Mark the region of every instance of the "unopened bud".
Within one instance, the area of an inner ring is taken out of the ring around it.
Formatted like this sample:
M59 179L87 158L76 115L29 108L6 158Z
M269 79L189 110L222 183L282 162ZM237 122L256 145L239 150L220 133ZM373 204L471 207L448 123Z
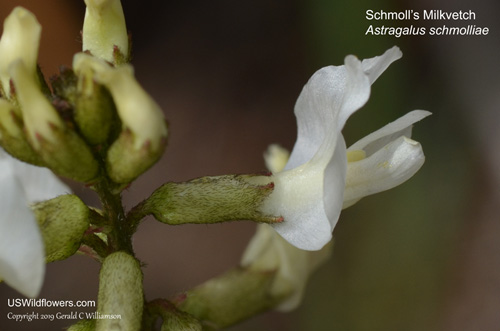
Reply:
M43 162L28 142L24 133L22 119L17 114L14 109L15 107L10 103L3 99L0 99L0 145L10 154L18 159L31 164L42 166Z
M50 262L65 259L71 256L78 250L83 236L89 225L89 209L76 195L63 195L53 199L34 204L32 207L41 230L45 246L46 262Z
M126 183L130 182L152 166L162 155L166 145L167 128L163 113L159 106L134 78L132 66L125 65L114 69L104 70L96 76L97 81L105 85L112 95L118 114L122 122L122 131L119 137L110 148L108 152L106 163L108 173L112 180L118 183Z
M118 64L127 62L129 55L129 43L123 10L121 5L120 0L84 0L87 6L85 16L82 35L83 37L83 51L90 51L91 54L112 63Z
M42 93L36 81L26 68L23 62L18 60L13 63L9 70L16 89L16 94L21 108L28 141L34 149L41 157L46 165L58 174L80 181L87 182L95 178L98 172L98 164L89 148L76 132L67 127L55 109Z
M36 68L41 31L41 27L36 18L31 12L21 7L16 7L4 21L4 30L0 42L0 85L3 95L10 98L10 78L9 67L11 63L17 60L21 60L24 64L29 74L37 78L37 70Z
M125 330L130 331L140 330L144 303L142 283L142 274L139 263L134 257L124 252L115 252L105 258L100 273L100 284L98 296L98 305L97 310L98 316L111 315L121 317L116 319L104 318L98 318L95 331Z
M74 118L82 134L90 144L95 145L106 142L113 126L119 127L119 121L116 117L116 112L113 100L107 89L102 85L96 82L94 78L97 72L104 70L113 70L107 63L100 59L84 53L79 53L74 56L73 63L73 68L77 78L76 89L73 102L75 106L74 114Z

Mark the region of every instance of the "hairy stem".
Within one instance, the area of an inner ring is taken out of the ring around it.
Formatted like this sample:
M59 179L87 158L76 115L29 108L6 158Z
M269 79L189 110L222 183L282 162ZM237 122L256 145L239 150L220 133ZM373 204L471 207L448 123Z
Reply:
M107 178L104 178L95 185L95 189L99 196L103 207L103 215L105 219L107 219L110 229L109 233L107 233L108 237L108 244L113 252L120 251L125 251L134 256L131 240L131 234L128 230L125 220L125 216L120 193L113 193L112 184Z

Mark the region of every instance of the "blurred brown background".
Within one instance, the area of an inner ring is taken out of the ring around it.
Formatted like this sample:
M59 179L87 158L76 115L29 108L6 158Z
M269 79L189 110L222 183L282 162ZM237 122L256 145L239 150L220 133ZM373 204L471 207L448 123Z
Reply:
M161 105L170 124L169 148L160 163L134 183L124 195L128 208L139 202L165 181L181 181L207 175L264 171L262 153L270 143L279 143L292 149L296 134L293 106L302 87L315 70L330 64L342 64L345 55L354 54L362 58L377 56L396 43L402 50L405 57L392 65L375 84L368 104L348 121L344 134L349 144L413 109L428 109L435 115L414 126L414 138L423 144L428 161L415 177L398 188L363 200L343 213L334 233L336 244L333 259L312 277L303 305L291 314L267 313L236 326L232 330L455 330L498 330L500 326L500 227L498 205L500 201L499 116L499 4L493 0L473 1L361 1L357 2L317 0L309 1L123 1L128 27L134 37L133 61L138 79ZM148 299L167 297L192 287L235 266L252 233L255 225L245 222L208 226L169 227L148 218L140 227L133 243L138 256L145 264L145 292ZM63 0L21 1L2 0L0 14L2 20L18 3L33 11L43 26L40 62L47 76L56 73L60 64L70 65L73 54L81 48L79 31L83 22L84 2ZM96 299L98 264L84 257L78 256L49 265L41 298L61 300ZM469 24L490 27L490 35L480 37L412 37L364 36L369 24L392 26L418 25L423 26L461 26ZM412 9L472 10L476 12L476 22L374 21L365 20L366 9L393 11ZM67 321L16 323L7 320L6 312L26 313L26 308L7 308L7 299L20 296L2 283L0 287L0 330L57 330L72 323ZM90 204L98 206L96 198L90 191L70 183L76 192ZM55 314L58 310L48 308L35 311Z

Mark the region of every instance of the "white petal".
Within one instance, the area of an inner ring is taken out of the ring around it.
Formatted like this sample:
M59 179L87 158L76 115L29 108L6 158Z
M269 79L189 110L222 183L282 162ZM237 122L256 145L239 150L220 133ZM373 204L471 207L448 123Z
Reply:
M360 199L362 197L390 189L401 184L413 176L423 164L425 159L421 145L417 142L403 136L392 142L369 157L359 161L348 163L346 187L344 194L344 200L348 203L352 200Z
M368 99L370 91L370 84L361 67L361 62L353 56L347 56L343 67L326 67L316 72L303 89L295 108L298 126L298 138L284 172L277 173L273 178L275 189L262 208L264 212L274 215L281 215L285 219L282 223L273 225L276 231L292 245L305 250L318 250L331 240L333 228L337 221L342 208L345 173L347 164L345 143L341 134L341 130L350 115L360 108Z
M16 174L22 183L27 199L31 203L51 199L64 194L70 194L72 190L56 176L54 175L52 171L46 168L33 166L29 164L15 160L16 166Z
M349 147L348 150L364 150L368 157L393 140L401 136L411 137L411 133L412 125L417 122L430 115L430 112L422 110L415 110L406 114L393 122L386 125L380 129L366 136Z
M28 207L23 191L20 186L20 182L16 180L13 169L8 159L4 157L0 157L0 181L1 185L0 198L0 209L2 212L0 218L0 277L9 285L28 297L36 297L40 291L43 281L45 269L45 261L43 241L34 216Z
M332 227L325 211L323 196L324 176L324 167L316 164L306 164L297 168L279 173L273 177L273 181L275 185L274 190L270 197L265 201L262 207L262 212L272 215L280 215L285 219L282 223L273 225L276 231L291 244L299 248L307 250L318 250L331 240Z
M331 240L333 229L337 222L342 208L346 171L346 150L343 138L340 134L333 156L325 169L322 164L311 162L297 168L274 175L275 190L266 202L263 210L275 214L281 215L285 220L281 223L272 225L277 232L292 245L303 250L319 250Z
M370 92L370 85L367 77L362 70L360 61L353 56L348 56L345 60L345 66L330 66L322 68L315 73L304 87L295 106L295 114L297 118L298 137L285 170L291 169L310 161L316 153L318 158L323 158L327 163L333 154L336 144L336 140L348 117L367 102Z
M264 205L263 211L270 214L283 216L284 222L273 225L276 231L291 244L304 250L320 250L331 238L331 232L336 224L342 208L347 163L345 143L341 134L341 130L350 116L367 102L370 94L370 85L392 62L401 56L399 49L393 48L381 56L366 60L362 63L352 55L346 57L344 66L337 67L331 66L320 69L315 73L304 87L298 99L295 107L298 129L298 138L284 171L275 175L273 179L275 187L273 192Z
M330 223L331 230L332 232L337 223L341 212L344 198L344 191L346 179L347 167L347 158L345 141L342 135L338 135L340 136L337 142L337 147L333 156L325 171L324 178L324 192L323 199L325 211L326 214Z
M362 66L364 71L368 76L371 84L376 81L376 80L387 68L391 63L397 60L402 57L402 53L398 47L395 46L390 49L386 51L383 55L368 59L362 60Z
M47 168L35 166L29 164L18 160L14 158L0 148L0 158L4 158L8 159L12 167L14 176L19 180L25 196L29 203L37 202L51 199L60 195L71 193L71 189L65 184Z

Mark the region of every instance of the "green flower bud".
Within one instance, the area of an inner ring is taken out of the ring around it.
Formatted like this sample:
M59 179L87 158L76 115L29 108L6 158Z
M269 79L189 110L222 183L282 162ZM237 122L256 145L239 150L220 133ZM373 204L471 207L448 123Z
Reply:
M118 68L100 71L96 76L96 80L106 86L112 95L119 116L122 122L122 131L119 137L109 149L106 162L107 171L112 180L118 183L128 183L148 169L161 157L166 146L167 126L161 109L134 78L132 66L125 65Z
M143 308L144 304L142 282L142 274L139 263L134 257L124 252L116 252L105 258L100 273L100 286L98 294L98 299L97 316L102 316L103 318L98 318L96 324L96 331L124 330L131 331L140 330L141 326ZM104 318L107 315L120 316L120 318Z
M90 144L95 145L103 143L107 141L113 126L119 127L119 121L116 116L116 110L112 99L109 93L103 85L97 83L94 79L97 70L111 70L108 64L102 60L84 53L77 53L73 59L73 68L77 78L76 92L74 98L75 111L74 112L74 118L82 134Z
M63 195L53 199L34 204L32 207L41 230L45 245L46 261L51 262L65 259L71 256L78 250L83 236L89 225L89 209L76 195Z
M10 78L9 67L11 63L17 60L21 60L24 64L29 74L36 78L38 69L36 68L41 31L41 27L36 18L31 12L21 7L16 7L4 21L4 30L0 42L0 86L3 95L10 98Z
M13 156L25 162L40 166L42 166L43 162L28 142L24 133L22 120L15 111L15 107L10 103L3 99L0 99L0 144L4 149L6 151Z
M40 156L47 166L58 174L80 181L89 182L98 175L98 164L88 146L75 132L67 127L55 109L41 92L36 80L27 70L23 62L19 60L13 63L9 70L16 89L16 94L20 104L28 141L33 148Z
M120 0L84 0L87 6L85 16L82 34L83 40L83 51L88 51L95 56L112 63L122 63L127 61L129 57L129 44L124 15Z
M173 225L191 223L214 223L235 220L249 220L268 223L277 223L282 221L281 217L263 214L260 210L262 203L271 193L274 187L267 176L234 175L205 177L182 183L166 183L154 192L144 203L144 211L152 214L161 222Z

